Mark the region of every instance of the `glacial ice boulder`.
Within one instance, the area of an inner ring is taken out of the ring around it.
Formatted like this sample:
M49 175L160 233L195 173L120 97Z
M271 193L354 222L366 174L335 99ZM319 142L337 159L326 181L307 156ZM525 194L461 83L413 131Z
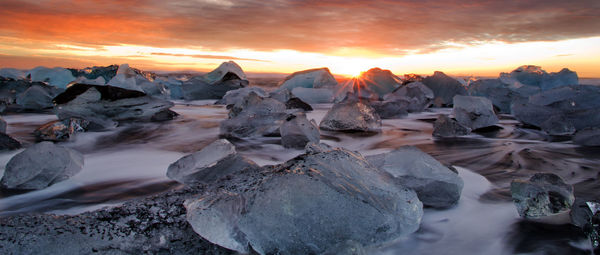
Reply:
M512 78L524 85L528 85L533 86L540 87L542 80L543 76L547 73L541 67L533 65L523 65L514 70L508 74L508 77Z
M515 101L512 106L513 113L516 119L526 124L539 127L549 133L553 133L552 129L556 125L562 126L555 130L565 130L576 131L588 128L600 127L600 95L600 87L591 85L569 85L547 90L531 96L527 99ZM570 128L571 125L574 129Z
M234 76L241 80L247 80L246 74L244 73L242 69L238 64L233 61L227 61L229 62L224 62L219 65L216 69L206 74L201 76L204 81L210 84L214 84L218 82L222 82L227 76Z
M573 142L576 144L586 146L600 146L600 127L595 127L597 128L588 128L578 131L575 134L573 138Z
M571 85L578 85L579 83L578 76L576 72L571 71L567 68L563 68L562 70L556 73L545 74L542 78L540 85L542 90L547 90L559 87Z
M13 79L15 80L24 79L26 75L26 73L25 71L13 68L1 68L0 71L0 77L3 77Z
M362 90L366 90L371 92L377 95L379 99L382 99L386 94L390 93L400 87L402 80L391 72L390 70L385 70L378 68L372 68L367 71L362 73L359 77L355 78L354 85L354 91Z
M566 68L564 68L557 73L548 73L539 66L529 65L525 65L517 68L510 73L501 73L501 78L505 83L518 86L523 85L538 87L542 90L547 90L559 87L579 84L577 73L573 72Z
M0 133L6 133L7 126L7 122L1 117L3 116L0 116Z
M470 96L477 96L489 98L493 105L493 106L497 108L500 113L511 113L511 104L520 94L514 90L510 89L508 85L504 83L499 79L482 79L474 81L470 84L468 88L468 92ZM528 93L524 93L523 97L529 96Z
M464 183L457 173L451 170L426 153L413 146L403 146L391 152L366 157L371 164L379 169L391 174L400 185L415 190L419 199L424 205L439 208L446 208L455 205L460 198Z
M244 100L230 106L229 118L220 122L220 135L233 138L243 138L257 136L279 136L279 127L283 122L287 116L286 109L286 105L272 98L263 98L252 91Z
M241 88L233 90L227 91L225 95L221 99L214 103L216 104L229 105L234 104L241 101L246 97L252 92L253 92L259 96L265 98L263 97L268 97L268 95L262 88L258 87L243 87L245 88Z
M245 74L235 62L230 61L223 63L216 69L206 74L198 76L195 76L183 82L181 87L184 100L220 99L225 95L227 91L233 90L245 87L249 84Z
M269 95L270 98L274 99L283 103L286 103L290 98L294 97L289 89L278 89L277 90L270 92Z
M75 84L53 99L56 104L55 110L59 119L78 118L86 120L90 122L89 129L97 129L112 128L121 122L134 121L157 121L164 120L164 116L174 117L177 114L168 109L175 105L172 102L149 96L139 91L120 88L107 85L103 86L80 84Z
M434 92L434 96L433 104L438 107L445 106L451 106L453 103L453 97L457 95L466 95L468 94L466 89L460 82L453 78L447 75L442 72L436 71L432 76L428 76L421 81Z
M335 87L339 84L330 72L328 68L315 68L317 69L312 69L296 72L286 77L278 89L287 89L291 91L296 88L331 88Z
M55 142L66 141L75 134L81 132L85 132L87 129L90 122L86 120L77 118L68 118L68 119L52 121L45 124L37 128L33 133L37 140L46 141L53 141Z
M473 130L486 127L492 126L498 123L498 118L494 112L492 104L489 99L482 97L456 95L454 99L453 113L458 123Z
M21 143L17 140L8 135L3 132L0 132L0 151L9 150L13 150L18 149L22 147Z
M101 77L106 83L116 76L118 70L120 66L118 65L110 65L108 66L100 66L88 67L81 69L69 69L74 77L79 77L84 78L90 80L100 80ZM100 84L91 84L94 85L102 85ZM76 82L79 83L81 82Z
M220 139L210 144L199 151L192 153L181 158L169 166L167 172L168 177L181 183L188 184L209 184L229 175L235 174L245 169L254 169L259 167L254 162L237 153L234 146L228 141L224 139Z
M412 82L402 86L396 90L391 93L386 95L383 97L384 101L388 101L401 100L405 99L408 100L409 104L406 111L413 112L421 112L432 104L434 97L433 91L426 86L420 82Z
M397 185L389 174L371 166L360 154L342 149L334 149L303 154L283 164L264 168L259 172L245 172L215 184L199 197L186 200L187 219L194 231L207 240L220 246L242 253L248 253L250 248L260 254L320 254L341 242L355 242L361 245L369 245L382 243L412 233L418 229L423 213L422 204L413 190Z
M82 168L84 163L84 156L78 152L71 149L56 145L51 142L42 142L34 145L17 154L10 159L6 166L4 175L0 181L0 187L10 189L43 189L55 183L66 180L79 172Z
M106 82L102 76L100 76L95 79L91 79L87 78L84 76L80 76L76 78L72 83L76 84L77 83L87 84L92 85L105 85L106 83Z
M55 87L64 89L70 83L76 79L68 69L58 67L54 68L49 68L40 66L30 70L27 72L27 76L29 76L32 81L45 82Z
M22 93L17 96L16 100L16 104L20 106L21 108L29 110L41 110L54 107L53 100L54 96L53 91L49 90L45 87L34 85L26 90Z
M470 134L471 130L470 128L463 126L457 121L453 119L446 115L442 115L444 114L438 116L433 125L434 127L432 135L435 137L453 137L462 136Z
M372 101L368 103L375 111L379 115L381 119L396 119L404 117L408 114L408 109L411 103L408 98L403 98L387 101Z
M572 186L564 182L562 178L557 175L550 173L536 173L528 180L512 180L510 189L513 201L520 216L526 218L538 218L557 214L568 211L571 207L575 200Z
M304 111L312 111L313 109L311 105L307 103L296 97L293 97L288 100L285 103L287 109L298 109Z
M332 103L334 100L334 93L331 89L323 88L311 88L297 87L292 89L291 93L294 96L301 99L301 100L310 104L328 103Z
M351 132L381 132L381 121L379 116L371 106L361 101L353 95L349 93L345 100L339 103L334 104L330 110L326 114L320 123L319 127L323 130Z
M319 143L320 139L320 133L317 124L313 119L309 121L304 113L300 112L288 115L287 117L280 127L280 132L282 145L287 148L294 148L298 149L305 148L306 145L311 142L314 143Z
M136 79L137 73L131 68L130 68L128 64L121 64L118 69L115 76L106 84L115 87L123 88L124 89L137 91L144 92L141 87L137 83Z

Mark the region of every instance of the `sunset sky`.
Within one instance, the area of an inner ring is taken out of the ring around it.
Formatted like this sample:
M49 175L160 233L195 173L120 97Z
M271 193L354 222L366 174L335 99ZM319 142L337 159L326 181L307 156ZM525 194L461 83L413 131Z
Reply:
M507 1L462 1L458 0L422 1L352 1L330 0L321 1L263 0L192 0L188 1L140 0L0 0L0 67L30 68L41 65L47 66L78 67L126 63L143 70L191 70L206 71L214 68L223 61L234 60L247 72L273 72L288 73L309 68L328 67L336 74L353 75L373 67L389 69L398 74L409 73L431 74L435 69L458 75L496 75L502 71L510 71L523 64L539 65L548 71L559 71L563 66L577 71L580 77L600 77L600 0L567 1L563 0Z

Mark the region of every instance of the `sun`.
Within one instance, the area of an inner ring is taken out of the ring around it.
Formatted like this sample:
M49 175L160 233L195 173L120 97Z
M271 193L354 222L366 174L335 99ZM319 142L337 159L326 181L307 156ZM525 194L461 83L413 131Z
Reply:
M367 70L361 65L355 65L347 63L340 63L340 65L333 67L332 68L332 73L346 76L350 78L352 78L359 77L363 72Z

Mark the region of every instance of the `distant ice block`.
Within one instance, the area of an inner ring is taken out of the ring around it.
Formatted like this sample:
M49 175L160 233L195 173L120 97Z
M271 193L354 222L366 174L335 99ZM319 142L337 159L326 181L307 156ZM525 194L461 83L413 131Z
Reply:
M433 91L435 97L433 103L436 107L447 106L451 106L453 103L453 97L457 95L468 95L466 88L459 82L455 79L447 75L442 72L437 71L431 76L429 76L423 79L422 82Z
M287 89L291 91L295 88L331 88L335 87L339 84L330 72L328 68L318 68L316 69L312 69L296 72L286 77L284 81L280 85L279 89Z
M458 123L473 130L486 127L492 126L498 123L499 119L494 112L492 104L490 100L484 97L455 95L453 100L454 104L453 112Z
M32 82L33 81L46 82L50 85L60 88L65 88L70 83L76 79L68 69L58 67L54 68L49 68L40 66L35 68L28 71L27 76L30 76Z

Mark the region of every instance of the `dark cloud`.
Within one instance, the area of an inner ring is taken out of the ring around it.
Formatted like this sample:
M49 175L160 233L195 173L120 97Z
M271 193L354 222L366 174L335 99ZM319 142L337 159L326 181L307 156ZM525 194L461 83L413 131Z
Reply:
M600 0L566 1L560 0L506 1L443 0L437 1L394 1L284 0L265 1L261 0L197 0L193 1L91 0L68 1L62 0L47 1L43 0L30 1L3 0L0 12L0 35L51 41L95 45L131 44L164 47L202 47L214 50L241 48L260 50L291 49L303 51L329 53L341 48L364 48L387 54L401 54L413 50L425 52L445 48L445 42L470 44L475 42L495 40L504 42L549 41L600 35Z

